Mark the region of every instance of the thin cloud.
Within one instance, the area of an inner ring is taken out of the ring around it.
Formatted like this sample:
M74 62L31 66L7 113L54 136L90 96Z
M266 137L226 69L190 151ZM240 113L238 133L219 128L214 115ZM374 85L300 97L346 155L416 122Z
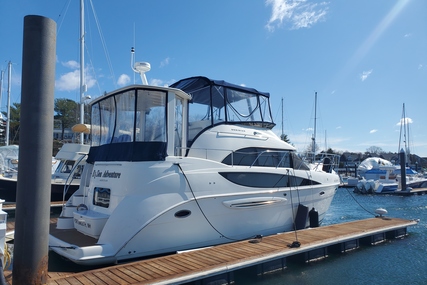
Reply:
M69 60L71 61L63 62L61 63L63 66L71 69L78 69L80 66L81 65L77 62L73 60Z
M379 130L376 129L371 130L369 133L372 134L377 132Z
M59 79L55 81L55 86L57 90L62 91L68 91L79 90L80 88L80 71L81 70L77 69L70 72L61 75ZM85 68L85 82L88 89L92 87L96 84L96 80L87 72L88 68ZM74 68L78 68L78 63L76 66L75 61L68 61L67 63L70 67Z
M160 66L160 68L167 66L169 64L170 58L169 57L165 58L165 59L161 61Z
M167 87L176 82L176 81L177 80L173 79L167 81L160 79L150 79L149 81L149 85L156 86L160 86Z
M362 71L364 72L360 75L360 79L363 81L364 81L372 74L373 70L372 69L368 71Z
M410 118L403 118L395 125L398 126L412 124L413 122L414 121Z
M291 29L309 28L318 22L324 19L327 13L328 9L326 2L318 3L311 3L306 0L266 0L266 6L272 5L272 13L266 27L271 33L274 29L282 26L289 22Z
M410 37L413 35L410 33L408 33L404 35L405 38Z
M126 74L121 74L118 79L117 84L117 85L121 86L125 86L125 85L129 84L130 80L131 80L129 76Z

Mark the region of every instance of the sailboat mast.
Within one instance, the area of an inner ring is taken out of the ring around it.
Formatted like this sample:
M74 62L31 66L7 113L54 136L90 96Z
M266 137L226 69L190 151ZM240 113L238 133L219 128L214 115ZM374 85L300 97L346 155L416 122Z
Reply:
M281 104L281 138L283 141L284 137L284 125L283 110L283 99L282 97Z
M409 141L409 128L408 123L406 119L406 114L405 105L403 102L403 114L404 132L404 139L405 147L406 159L406 163L408 164L410 163L409 158L410 158Z
M406 118L405 103L403 103L402 115L400 129L400 134L399 143L398 154L401 150L402 130L403 128L403 140L404 146L403 150L405 151L406 158L406 162L409 163L410 156L409 139L409 126L407 121Z
M84 70L84 44L85 46L84 37L85 34L84 29L84 0L81 0L80 3L80 123L84 125L84 109L85 93L87 88L85 83ZM80 144L84 144L84 134L82 131L80 134Z
M2 70L0 70L0 110L1 108L2 96L3 94L2 95L3 89L3 85L4 71ZM4 119L1 113L0 114L0 119L1 117L0 123L2 127L3 125ZM0 130L0 132L2 131L4 130Z
M317 108L317 92L315 92L315 106L314 123L314 130L312 140L312 147L313 159L313 163L315 160L316 142L316 130Z
M7 100L7 115L6 130L5 145L8 146L9 144L10 123L10 103L11 85L11 69L12 63L10 60L8 63L8 81Z

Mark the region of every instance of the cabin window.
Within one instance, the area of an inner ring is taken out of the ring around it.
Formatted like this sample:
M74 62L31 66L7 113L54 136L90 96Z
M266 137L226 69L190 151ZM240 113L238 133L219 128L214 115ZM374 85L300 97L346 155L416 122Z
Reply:
M92 142L92 146L102 145L103 144L110 143L111 141L114 130L116 118L116 113L115 108L114 97L110 97L92 106L91 127Z
M95 104L92 106L91 117L91 145L94 146L98 146L100 143L100 137L101 131L100 133L101 128L100 121L100 111L99 104Z
M306 186L319 184L318 182L304 178L291 175L278 174L266 173L260 173L232 172L221 172L220 174L229 181L242 186L260 188L278 188L289 187Z
M180 97L175 97L175 120L174 141L175 156L180 156L182 153L182 143L183 123L183 99L179 98Z
M145 142L166 142L166 92L149 90L138 90L135 131L135 140Z
M227 89L227 102L228 106L227 111L227 117L228 121L233 122L258 121L261 121L260 112L258 106L258 95L254 94L245 93L231 89Z
M259 166L264 167L280 167L291 168L291 152L287 151L279 150L272 150L261 148L250 147L238 150L228 155L222 162L229 165Z
M112 137L112 142L115 143L124 142L128 142L133 141L133 136L134 132L133 130L134 126L135 108L135 99L134 90L132 90L115 96L117 116L116 117L117 122L115 123L114 133Z
M74 165L74 161L68 160L64 161L61 161L58 167L60 173L71 173L72 170Z
M262 121L265 122L273 122L273 118L271 117L269 101L267 97L262 96L258 96L259 102L259 106L261 114Z
M94 188L93 205L102 207L107 208L109 207L110 200L110 196L111 190L107 188L97 187Z
M109 98L99 103L100 107L100 113L101 117L100 119L101 125L101 129L100 144L106 144L111 142L113 135L115 126L116 118L116 108L114 100L114 97L109 97Z
M192 141L202 130L211 125L211 117L210 98L194 96L194 100L191 101L189 105L188 140ZM211 87L206 87L199 91L203 92L203 89L207 89ZM203 99L204 100L195 100L197 99Z

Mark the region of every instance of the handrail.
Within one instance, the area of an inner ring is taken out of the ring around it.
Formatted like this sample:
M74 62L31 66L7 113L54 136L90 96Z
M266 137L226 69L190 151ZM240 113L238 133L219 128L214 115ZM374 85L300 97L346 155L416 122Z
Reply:
M63 199L63 203L65 203L65 198L72 181L74 180L74 173L76 169L80 166L81 161L89 154L85 153L83 154L82 154L79 160L77 160L70 172L64 184ZM70 178L71 176L71 180Z

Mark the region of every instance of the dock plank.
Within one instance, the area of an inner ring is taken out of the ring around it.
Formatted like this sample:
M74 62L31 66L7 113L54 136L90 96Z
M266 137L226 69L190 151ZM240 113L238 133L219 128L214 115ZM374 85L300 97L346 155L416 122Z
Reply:
M212 247L127 263L73 274L69 273L49 274L48 284L58 285L63 284L101 284L105 285L116 284L167 284L174 283L179 284L193 281L246 267L281 258L285 258L300 253L373 235L407 227L416 224L415 221L393 218L372 218L363 220L300 230L296 232L288 232L264 237L257 242L247 240L220 245ZM301 245L295 249L288 246L295 241L299 241ZM6 278L10 281L11 274L7 273Z
M154 260L153 263L154 264L158 267L160 267L162 266L168 269L171 274L180 274L184 272L186 272L185 271L176 267L176 264L172 263L169 259L163 259L162 261L158 261Z

